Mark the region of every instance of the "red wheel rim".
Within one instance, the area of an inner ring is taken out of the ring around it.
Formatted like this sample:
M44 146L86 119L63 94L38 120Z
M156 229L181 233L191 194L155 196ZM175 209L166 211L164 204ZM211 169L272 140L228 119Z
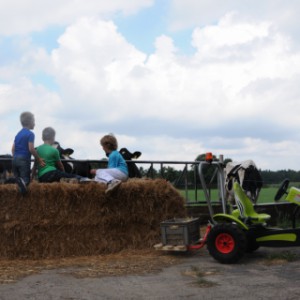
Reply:
M235 242L233 238L230 234L226 233L222 233L218 235L215 241L215 244L218 251L224 254L227 254L233 251L235 246Z

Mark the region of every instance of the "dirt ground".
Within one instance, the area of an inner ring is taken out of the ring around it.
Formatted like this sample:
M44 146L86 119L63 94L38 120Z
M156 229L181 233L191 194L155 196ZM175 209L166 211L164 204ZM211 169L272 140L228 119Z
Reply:
M172 254L153 250L133 251L127 251L112 255L92 257L71 258L58 260L39 260L35 261L19 260L0 260L0 299L18 300L23 299L63 299L67 300L100 299L247 299L300 299L300 247L296 248L260 248L255 253L247 254L239 264L229 265L222 265L212 259L205 248L190 254Z

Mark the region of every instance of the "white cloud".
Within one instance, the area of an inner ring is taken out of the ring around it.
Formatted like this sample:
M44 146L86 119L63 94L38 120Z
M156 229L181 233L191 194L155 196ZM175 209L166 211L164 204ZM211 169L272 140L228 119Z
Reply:
M129 14L133 14L140 10L153 4L153 0L129 0L125 1L121 0L102 1L88 0L83 1L77 0L66 0L62 1L58 0L28 0L24 1L16 0L12 0L8 1L4 0L0 0L0 35L4 35L25 34L34 31L40 31L50 26L57 25L63 26L72 23L82 16L97 16L107 17L116 12L120 12L126 15Z
M298 1L272 0L245 0L241 1L237 0L213 0L215 1L207 0L171 0L171 8L169 14L170 29L175 30L179 30L187 28L192 28L196 26L203 27L215 24L226 14L234 12L238 12L240 16L245 22L266 20L268 22L272 22L286 32L293 33L296 38L295 28L299 27L299 22L298 13L300 4Z
M299 112L299 90L298 86L300 57L294 46L295 42L291 37L285 34L269 20L247 19L241 12L229 13L225 10L219 14L212 13L211 20L215 17L214 22L194 28L191 38L195 51L194 55L184 56L177 50L175 42L166 34L157 37L154 52L148 56L139 50L121 35L114 23L95 16L78 18L69 25L58 41L58 47L49 54L43 49L34 47L29 40L23 40L21 58L10 65L3 65L0 71L0 129L0 134L5 142L0 145L1 154L10 151L11 142L19 127L19 112L30 109L36 116L36 129L37 145L41 142L40 137L42 129L47 126L53 126L63 147L75 148L74 158L103 158L98 139L105 133L114 132L119 140L119 146L143 152L141 159L190 161L200 154L208 151L238 160L252 158L260 168L294 168L299 155L296 150L300 146L298 142ZM52 76L58 86L57 90L51 92L41 85L31 81L30 76L40 71ZM199 1L206 4L208 10L209 2ZM292 156L287 154L292 147Z
M92 120L95 127L104 125L109 132L109 126L120 126L136 119L139 126L144 126L143 122L162 122L167 126L177 122L193 130L226 127L227 122L241 124L251 122L255 118L255 123L262 124L273 123L275 115L295 105L295 96L289 100L289 92L297 89L297 81L292 79L298 74L299 55L289 53L288 39L273 30L268 22L254 23L236 22L234 18L227 16L217 24L200 29L196 28L193 35L193 42L197 49L195 56L183 58L178 54L171 38L166 36L159 37L156 42L156 51L148 57L136 49L123 38L112 23L85 18L72 25L60 39L60 47L54 51L52 57L54 61L56 75L64 89L64 102L66 107L72 105L76 117L89 116L87 123ZM293 121L298 124L296 111L292 110L274 122L279 126L292 117ZM259 82L265 82L278 79L277 85L266 86L264 93L255 90L260 88ZM277 94L279 89L286 94L285 102L279 100ZM231 40L221 39L222 35L234 36ZM161 127L161 134L171 129ZM257 135L255 129L247 134ZM283 86L283 78L287 81ZM222 56L225 48L226 55Z
M219 23L202 28L198 27L194 30L192 44L197 50L199 52L207 58L213 58L219 60L231 58L227 56L234 53L231 52L242 50L241 47L258 45L262 40L268 38L270 31L270 24L266 22L257 23L241 22L235 19L236 14L232 13L224 16Z

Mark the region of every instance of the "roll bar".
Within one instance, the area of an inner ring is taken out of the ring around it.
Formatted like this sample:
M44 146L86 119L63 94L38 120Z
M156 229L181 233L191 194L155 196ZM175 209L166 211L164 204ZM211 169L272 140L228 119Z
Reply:
M215 170L212 179L214 179L214 176L217 176L218 189L221 202L222 206L222 211L225 215L227 212L227 208L225 196L225 185L224 170L224 166L223 162L215 161L209 162L205 161L201 161L198 166L198 171L201 183L206 200L211 218L213 223L214 222L212 216L213 218L214 213L211 201L211 197L208 191L208 189L204 176L204 167L207 166L214 166Z

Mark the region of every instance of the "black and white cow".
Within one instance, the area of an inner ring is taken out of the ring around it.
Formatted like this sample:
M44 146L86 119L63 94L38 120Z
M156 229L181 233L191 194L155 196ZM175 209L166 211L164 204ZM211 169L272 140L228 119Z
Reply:
M0 182L5 182L12 174L12 155L8 154L4 154L6 155L0 155Z
M127 163L129 175L129 178L135 178L133 177L141 178L142 176L139 169L138 168L134 162L131 162L132 159L136 159L140 157L142 154L141 152L137 151L136 151L133 153L132 153L126 148L121 148L119 152L121 152L120 153L126 161Z
M63 149L60 144L59 142L55 141L53 145L52 146L56 148L59 151L60 157L64 166L65 172L79 175L83 177L90 177L91 179L90 169L91 171L91 166L89 162L83 161L78 161L72 157L71 156L74 152L74 150L70 148Z
M241 187L254 204L256 203L261 189L263 185L263 181L260 173L255 164L253 160L246 160L241 162L228 162L224 171L225 179L226 197L229 202L234 202L233 184L236 180L240 185Z

